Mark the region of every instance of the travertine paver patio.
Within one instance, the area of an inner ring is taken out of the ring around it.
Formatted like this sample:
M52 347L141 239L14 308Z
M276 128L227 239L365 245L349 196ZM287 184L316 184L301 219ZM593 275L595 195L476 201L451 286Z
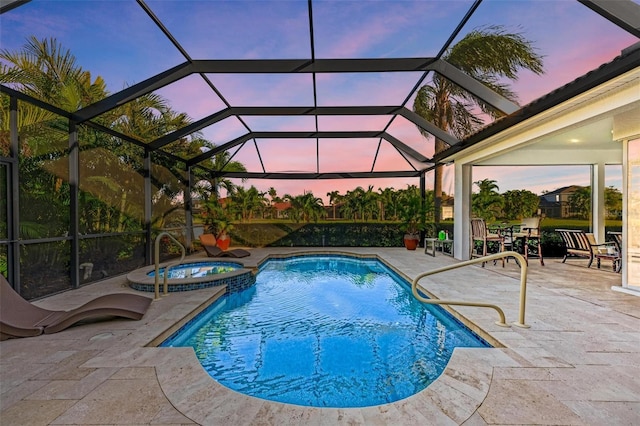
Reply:
M243 396L220 386L203 371L190 348L149 348L148 344L217 294L215 289L178 293L154 302L142 321L112 320L74 327L57 334L0 342L0 425L131 424L175 425L180 424L227 425L337 424L450 425L518 424L633 425L640 421L640 298L609 290L612 285L620 285L620 276L607 270L587 269L585 261L548 259L544 268L534 261L530 265L526 321L532 328L501 328L493 323L498 319L494 310L460 307L454 309L505 346L492 349L457 349L442 377L420 394L393 404L359 409L319 409L280 404ZM507 266L467 267L425 279L421 284L439 298L498 302L511 322L518 320L519 270L512 260ZM456 261L445 256L425 256L421 250L348 248L340 251L377 255L410 278L432 268ZM48 308L70 308L98 294L125 290L125 277L117 277L36 302ZM294 249L253 249L251 257L243 259L247 266L254 266L268 254L301 251Z

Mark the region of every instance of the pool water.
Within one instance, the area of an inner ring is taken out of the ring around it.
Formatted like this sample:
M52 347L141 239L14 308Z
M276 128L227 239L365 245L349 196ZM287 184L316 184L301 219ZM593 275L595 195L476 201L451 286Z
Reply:
M360 407L384 404L406 398L423 390L442 373L455 347L486 347L490 346L438 307L420 304L413 296L407 283L377 260L360 259L343 256L301 256L292 258L267 261L260 269L254 286L242 292L226 296L211 306L160 346L191 346L206 371L221 384L238 392L269 400L314 407Z
M197 278L230 272L243 268L243 265L237 263L220 261L217 262L211 261L203 262L181 264L177 266L170 267L168 275L168 279L174 279ZM164 278L164 268L159 268L159 276ZM151 271L147 275L152 277L155 276L155 271Z

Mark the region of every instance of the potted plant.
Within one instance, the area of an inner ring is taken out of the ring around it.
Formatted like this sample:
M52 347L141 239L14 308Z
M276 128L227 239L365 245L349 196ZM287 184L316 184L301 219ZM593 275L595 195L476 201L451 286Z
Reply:
M409 250L415 250L418 245L420 237L420 231L425 230L425 221L426 209L423 201L419 194L408 194L403 199L400 205L399 212L399 218L401 221L400 229L405 232L404 239L404 245Z
M206 232L214 235L216 239L216 245L223 250L228 250L231 240L229 234L233 227L231 212L220 205L216 198L205 203L202 217Z
M229 220L223 219L218 219L216 226L216 234L215 232L217 245L221 250L228 250L231 240L229 234L229 233L233 228L233 224Z

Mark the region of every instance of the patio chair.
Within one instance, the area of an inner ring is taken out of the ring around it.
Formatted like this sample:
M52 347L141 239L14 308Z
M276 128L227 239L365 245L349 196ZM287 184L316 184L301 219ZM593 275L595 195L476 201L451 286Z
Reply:
M581 230L567 229L556 229L555 231L561 235L566 251L562 263L565 263L568 257L577 257L588 258L589 260L587 267L589 268L592 264L597 254L607 254L609 250L608 247L615 247L613 242L601 244L597 243L593 234L594 233L588 233Z
M514 233L512 238L522 240L523 244L523 254L528 264L529 255L532 255L531 248L529 243L531 242L537 249L532 253L535 256L539 257L541 265L544 266L544 263L542 251L540 225L542 217L531 217L529 218L524 218L520 227L520 232Z
M471 239L470 258L483 256L481 257L487 256L488 252L488 242L497 242L499 245L498 251L500 252L504 251L504 237L499 233L490 233L483 218L471 218ZM475 246L476 242L482 242L482 254L476 253ZM502 261L502 265L504 268L505 261L503 257ZM482 265L484 268L484 261Z
M223 250L217 247L216 237L212 234L202 234L199 238L202 246L206 253L208 257L229 257L240 258L250 256L250 252L246 250L242 249L237 249Z
M143 317L151 303L152 299L144 296L128 293L117 293L100 296L74 309L67 311L55 311L42 308L32 304L15 292L4 276L0 273L0 340L19 337L30 337L59 332L83 320L106 317L118 317L139 320Z

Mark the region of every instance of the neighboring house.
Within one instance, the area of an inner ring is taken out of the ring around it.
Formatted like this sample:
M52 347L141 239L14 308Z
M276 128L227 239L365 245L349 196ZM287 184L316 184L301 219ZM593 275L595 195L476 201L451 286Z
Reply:
M441 209L441 220L453 220L454 216L454 197L445 195L444 194L442 198Z
M540 210L540 214L546 217L554 218L558 218L562 217L560 212L562 211L560 202L554 201L549 201L543 196L539 196L539 202L538 209Z
M540 201L539 208L542 214L547 217L564 218L574 216L575 214L570 207L569 202L570 197L579 189L584 187L576 185L571 185L557 189L551 192L548 192L540 196Z
M272 203L271 207L273 212L273 217L277 219L284 219L288 218L288 215L287 210L291 207L291 203L287 201L282 201L284 202L276 202Z
M344 204L343 202L339 202L331 205L326 205L324 206L325 212L325 218L329 220L339 219L343 219L343 216L341 212L341 209Z

